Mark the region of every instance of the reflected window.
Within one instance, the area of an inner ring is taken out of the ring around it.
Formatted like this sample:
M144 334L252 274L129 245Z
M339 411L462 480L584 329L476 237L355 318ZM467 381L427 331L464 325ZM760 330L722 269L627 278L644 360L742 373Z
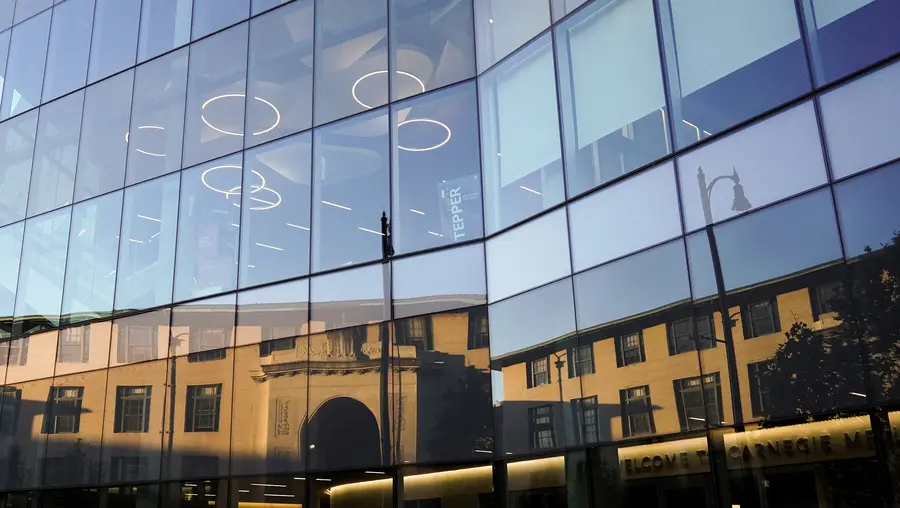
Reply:
M128 130L130 105L132 101L133 71L128 71L92 86L86 89L75 185L75 201L87 199L123 187L125 179L125 168L127 147L123 140L125 134Z
M270 356L275 352L280 351L288 351L296 349L296 337L287 337L285 338L267 341L259 344L259 357L262 358Z
M84 387L68 386L55 386L51 388L51 393L47 416L45 418L45 433L52 434L78 433L80 424L84 391Z
M477 56L479 73L484 71L534 37L551 23L548 0L475 0L475 19Z
M565 195L562 170L556 83L550 36L548 34L535 41L507 61L480 77L480 92L482 159L484 178L486 231L491 233L536 214L562 201ZM519 10L519 2L508 2Z
M338 272L313 278L310 284L311 305L310 314L310 327L315 331L333 330L338 328L375 323L386 319L388 309L384 297L384 279L382 265L371 265L366 267Z
M147 433L149 429L149 423L152 386L117 386L116 391L116 398L114 432L119 433Z
M81 364L90 362L90 342L91 336L90 332L91 326L81 326L64 329L60 331L58 345L57 356L56 363L77 363Z
M245 130L249 133L244 140L245 146L252 146L309 128L312 123L313 56L314 10L313 0L300 0L250 21L249 38L248 97Z
M677 320L669 324L668 329L669 355L675 355L690 351L703 350L716 347L716 343L713 332L712 325L712 318L708 316L702 316L695 319L689 318L685 318Z
M4 205L0 210L0 224L6 224L25 218L35 143L36 130L38 122L38 111L33 111L4 122L0 124L0 200Z
M622 367L642 363L646 361L644 350L643 336L642 332L637 332L617 337L616 342L617 366Z
M51 12L46 11L12 28L9 46L9 55L6 65L6 71L0 108L0 119L5 119L37 106L40 102L49 36ZM19 5L28 5L37 3L23 0Z
M190 37L192 12L192 0L143 0L141 14L140 36L138 50L138 61L143 61L185 44L189 41Z
M767 416L772 408L770 400L770 393L766 377L768 372L772 369L773 362L769 360L747 364L750 384L750 391L752 416L761 418Z
M23 337L23 338L7 341L0 343L0 358L6 359L5 365L12 366L22 366L27 365L29 337Z
M556 441L553 423L553 416L552 405L546 405L529 408L529 415L532 450L551 449L556 447Z
M316 54L314 58L315 68L315 124L320 125L327 122L380 106L388 102L388 71L387 0L316 0L315 39Z
M194 0L193 14L192 39L197 39L247 18L250 10L250 0Z
M545 343L563 340L575 331L575 314L571 279L567 278L562 280L489 306L489 314L491 341L491 357L505 356L509 353L526 350Z
M34 153L31 185L28 198L27 213L29 217L72 203L74 191L75 178L84 96L84 92L78 92L41 107Z
M96 0L96 9L94 15L94 21L88 77L90 83L129 67L135 63L138 40L138 29L141 7L141 0Z
M174 355L187 355L187 363L221 360L226 358L226 348L232 346L235 324L235 293L179 305L173 308L172 315L170 348Z
M549 358L547 357L531 360L528 365L529 369L528 381L529 381L528 387L531 388L543 385L546 385L550 383L549 363Z
M127 142L128 153L126 175L126 184L130 185L181 169L182 141L187 81L188 49L182 49L140 66L136 69L130 127Z
M392 127L396 133L396 149L393 161L394 202L392 231L393 245L397 253L402 253L465 241L482 237L481 179L478 153L477 102L476 88L473 81L465 84L392 106Z
M398 318L461 308L484 304L486 299L483 244L479 244L452 249L446 249L423 255L396 260L392 263L394 310L394 317Z
M778 315L778 308L777 301L773 299L764 301L751 303L746 305L741 308L741 314L744 325L744 338L748 339L774 333L780 331L780 321Z
M396 322L396 333L395 344L409 346L414 346L418 349L431 351L434 350L432 322L431 316L421 316L419 317L409 318L402 320Z
M490 344L490 337L488 316L484 309L480 309L469 312L469 333L467 345L467 350L473 350L477 349L488 348Z
M312 263L314 272L382 258L381 214L390 211L389 190L389 155L388 118L385 110L357 117L316 130L314 135L313 224Z
M222 388L221 384L208 385L187 386L187 392L185 414L185 432L219 432L220 403Z
M664 0L659 2L663 22L662 31L668 66L669 85L680 112L673 120L677 146L684 147L799 96L810 90L811 84L795 6L792 2L721 2L711 1L683 2Z
M300 335L308 333L309 299L309 279L303 279L247 291L239 292L237 298L237 316L236 345L242 345Z
M569 349L569 359L568 364L569 374L569 378L580 377L589 374L595 373L593 346L592 344L588 344Z
M584 444L594 444L600 442L599 433L599 416L598 399L596 395L577 399L572 399L572 407L575 414L575 420L578 426L581 431Z
M91 42L92 27L94 16L95 0L68 0L53 9L42 95L43 102L47 102L70 92L84 85L87 75Z
M843 291L843 287L841 281L833 281L817 285L810 289L810 299L813 310L813 320L817 321L821 318L823 314L830 314L836 312L837 308L837 303L841 298Z
M114 334L113 341L113 351L110 358L110 366L122 365L153 360L166 356L171 311L167 309L123 318L113 321Z
M14 436L17 431L19 416L19 412L22 399L22 389L11 386L5 386L0 389L0 436Z
M649 386L646 385L620 390L622 425L622 433L624 438L655 433L655 426L653 418L653 409L650 398Z
M722 396L718 372L697 377L675 380L674 385L677 408L682 431L699 430L706 428L708 423L712 426L720 424L722 420Z
M184 143L182 159L182 167L188 167L239 150L243 147L245 108L245 96L247 65L248 25L244 23L191 45L186 110L184 121Z
M191 329L189 337L189 350L192 352L187 355L187 362L192 363L222 360L226 358L225 348L231 341L231 328L223 328L197 327Z
M18 288L16 294L16 319L23 333L59 325L67 247L69 235L70 217L71 209L61 209L26 221Z
M560 68L560 88L565 134L564 139L568 191L572 196L643 166L670 152L664 93L652 0L604 1L600 0L566 21L557 28L557 56Z

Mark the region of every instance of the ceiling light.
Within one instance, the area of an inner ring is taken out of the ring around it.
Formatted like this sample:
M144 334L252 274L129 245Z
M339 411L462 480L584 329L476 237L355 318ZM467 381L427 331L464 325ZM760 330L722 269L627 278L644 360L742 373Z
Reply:
M135 148L135 151L149 156L160 157L164 157L167 155L164 153L158 153L147 151L137 148ZM139 130L165 130L165 128L161 126L149 125L139 126L136 128ZM129 132L125 132L125 142L129 144Z
M409 211L420 215L425 215L425 213L421 211L414 209L409 209Z
M492 18L488 18L490 19L488 20L490 24L493 24L494 22Z
M232 223L231 226L238 228L240 227L240 225L235 223Z
M349 207L345 206L331 202L323 200L320 202L326 205L327 205L345 210L351 211L353 210Z
M295 496L296 495L290 494L284 494L268 493L264 493L264 496L275 497L279 497L294 498Z
M317 481L329 482L332 481L331 479L327 478L316 478Z
M279 251L283 251L284 249L282 248L270 245L257 242L256 241L255 245L266 248Z
M243 489L239 489L239 492L242 493L249 493L250 491L251 490Z
M452 134L450 128L445 124L437 120L425 118L419 118L417 119L409 119L398 123L397 127L399 128L405 125L415 123L429 123L441 126L446 132L446 138L439 143L429 147L421 148L415 148L405 147L398 144L398 149L411 152L424 152L434 150L440 148L450 141Z
M522 185L518 186L523 190L537 195L542 196L542 193L538 191Z
M433 236L443 237L443 235L432 231L428 231L428 234L435 235Z
M250 211L259 211L268 210L277 207L282 201L281 195L276 191L266 186L267 182L264 176L256 170L251 170L250 173L257 177L261 183L250 185L250 200L265 204L265 206L249 206ZM243 170L242 166L238 165L227 164L212 167L204 170L201 176L201 181L205 187L213 191L224 195L228 199L242 195L242 185L238 185L226 190L221 189L213 186L207 181L207 176L214 171L221 169L232 169ZM266 191L274 195L276 199L275 201L267 201L251 195L261 191ZM233 206L240 208L240 203L232 202Z
M365 471L366 474L376 474L383 475L387 473L380 471L379 471Z
M290 223L286 223L287 226L303 230L307 231L311 230L307 227L298 225Z
M362 227L358 227L359 230L362 231L371 233L382 236L384 235L380 232L376 231L366 228Z
M689 417L689 419L697 421L705 422L706 420L704 418L694 417Z
M144 215L138 214L136 216L143 219L159 223L163 222L160 219Z
M133 243L144 244L145 242L140 240L134 239L129 238L128 241Z
M83 235L86 231L86 229L82 229L78 234L77 236L79 236L79 237Z
M286 488L287 486L288 485L276 484L256 483L251 483L250 486L265 487Z
M233 93L231 94L224 94L208 99L201 107L201 119L209 128L226 135L239 136L243 136L244 132L234 132L221 129L211 124L205 117L203 112L207 106L216 101L226 98L245 98L247 95L240 93ZM253 97L253 99L269 106L275 112L275 119L273 124L269 127L260 131L251 133L255 136L264 134L274 129L279 125L281 118L280 112L276 106L270 102L259 97Z
M351 94L354 100L361 106L366 109L372 109L373 107L362 102L357 96L356 89L360 82L372 76L383 74L387 74L388 70L379 70L368 73L362 76L355 81L351 88ZM416 81L421 88L421 92L425 92L426 88L424 82L415 75L408 72L397 70L397 74L409 77Z
M305 481L305 477L295 477L292 479L296 480Z
M149 238L152 239L160 235L160 232L158 232L154 234Z
M867 397L865 394L857 392L849 392L850 395L858 396L859 397L865 398Z

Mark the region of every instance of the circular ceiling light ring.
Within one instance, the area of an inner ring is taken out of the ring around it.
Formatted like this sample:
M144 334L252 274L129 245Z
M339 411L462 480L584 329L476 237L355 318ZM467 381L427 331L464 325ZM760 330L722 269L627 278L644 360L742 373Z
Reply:
M164 157L167 155L163 153L157 153L144 150L135 147L135 151L149 156L160 157ZM165 128L161 126L151 125L146 125L142 126L138 126L137 129L140 130L165 130ZM125 142L129 144L129 132L125 132Z
M201 181L205 187L213 191L224 195L228 199L234 195L240 196L241 186L239 185L228 190L224 190L214 187L207 182L206 178L208 174L218 169L235 169L242 170L242 167L238 165L226 164L227 165L222 165L211 167L203 171L201 175Z
M364 103L357 97L356 89L360 82L372 76L382 74L387 74L388 70L378 70L366 74L357 79L351 87L351 94L354 100L361 106L366 109L373 109L373 106ZM423 81L418 77L411 73L404 71L399 71L398 69L397 74L409 77L416 81L421 88L421 93L426 92L426 87Z
M237 132L225 130L215 126L206 119L204 113L205 108L215 101L227 98L246 98L246 95L242 93L233 93L229 94L223 94L210 98L201 105L201 119L206 126L216 131L226 135L237 136L243 136L244 132ZM275 112L275 120L271 126L263 130L251 133L256 136L267 133L273 130L280 124L281 118L280 112L274 104L264 99L254 96L253 99L262 103L270 107Z
M398 123L397 127L398 129L404 125L414 123L429 123L441 126L446 132L446 138L439 143L431 147L419 148L404 147L398 144L398 149L411 152L425 152L437 149L443 146L449 142L452 136L450 128L442 122L433 119L425 118L419 118L417 119L409 119Z

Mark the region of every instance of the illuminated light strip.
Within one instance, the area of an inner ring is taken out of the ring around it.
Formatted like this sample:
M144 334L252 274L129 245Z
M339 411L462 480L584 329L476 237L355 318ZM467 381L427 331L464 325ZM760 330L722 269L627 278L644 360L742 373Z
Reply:
M452 136L450 128L445 124L437 120L426 118L419 118L417 119L410 119L398 123L397 127L398 129L404 125L415 123L432 123L441 126L446 132L446 138L442 141L434 146L423 148L411 148L402 146L398 144L397 147L401 150L412 152L425 152L437 149L443 146L449 142Z
M249 484L252 486L265 487L286 488L287 488L287 485L277 484L254 483L253 483Z
M283 251L284 249L282 248L270 245L257 242L256 241L255 245L266 248L279 251ZM253 485L257 485L255 484L250 484Z
M540 192L525 186L521 185L519 187L523 190L537 195L542 196L542 193Z
M135 151L149 156L160 157L164 157L167 155L163 153L157 153L146 151L135 147ZM165 130L165 128L161 126L149 125L139 126L136 128L139 130L151 129L152 130ZM129 144L129 132L125 132L125 142Z
M349 207L348 207L331 202L323 200L322 199L321 203L331 206L349 211L353 210Z
M310 228L303 226L298 225L290 223L286 223L287 226L303 230L308 231L310 231Z
M373 106L368 105L359 100L356 93L356 89L360 82L372 76L382 74L387 74L389 70L378 70L366 74L357 79L351 87L351 94L353 98L359 105L368 110L373 108ZM426 92L426 87L423 81L415 75L405 71L398 71L395 72L400 75L406 76L411 78L417 82L421 88L421 93Z
M236 93L224 94L210 98L201 105L201 119L209 128L226 135L239 136L243 136L244 132L234 132L221 129L211 124L205 117L203 112L208 105L217 100L235 97L246 98L246 94ZM280 124L281 118L280 112L276 106L270 102L259 97L253 97L253 99L261 102L272 108L276 116L275 121L272 126L260 131L251 133L255 136L264 134L273 130Z
M77 236L79 236L79 237L83 235L86 231L86 229L82 229L78 234Z
M362 227L358 227L359 230L362 231L372 233L381 236L385 236L380 232L376 231L366 228Z
M432 231L428 231L428 234L435 235L433 236L443 237L443 235Z
M250 491L251 490L243 489L239 489L239 492L242 493L249 493Z
M139 218L145 219L148 220L159 223L163 222L160 219L144 215L139 214L135 215Z
M268 493L264 493L264 496L275 497L281 497L294 498L295 496L296 495L290 494L286 494Z
M379 471L365 471L366 474L374 474L383 475L387 473L380 471Z
M409 209L409 211L417 214L422 215L424 216L425 214L424 212L414 209Z
M129 238L128 241L133 243L144 244L145 242L140 240L134 239Z

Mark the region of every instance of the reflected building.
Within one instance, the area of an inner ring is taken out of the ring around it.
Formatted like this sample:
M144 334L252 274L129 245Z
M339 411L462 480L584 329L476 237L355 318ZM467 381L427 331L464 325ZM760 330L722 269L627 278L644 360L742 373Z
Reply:
M614 0L0 0L0 508L154 507L297 508L893 507L900 503L900 206L894 196L900 185L900 45L897 0L710 1Z

